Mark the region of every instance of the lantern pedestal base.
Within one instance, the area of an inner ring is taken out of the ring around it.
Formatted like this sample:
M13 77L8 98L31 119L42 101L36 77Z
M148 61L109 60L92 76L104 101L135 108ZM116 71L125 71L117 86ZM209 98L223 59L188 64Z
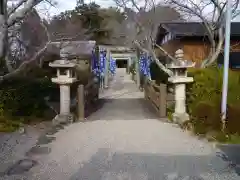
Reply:
M182 124L189 120L189 116L188 113L180 113L182 114L178 113L173 113L173 122L178 124Z
M57 115L56 115L54 119L52 121L53 125L64 124L69 124L73 123L74 119L74 115L72 114L65 115L59 114Z

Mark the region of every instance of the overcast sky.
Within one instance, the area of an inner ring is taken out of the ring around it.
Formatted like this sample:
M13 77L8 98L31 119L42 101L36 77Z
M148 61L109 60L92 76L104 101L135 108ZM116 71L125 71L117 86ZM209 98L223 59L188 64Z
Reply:
M45 3L41 3L37 8L42 15L48 11L48 13L49 11L51 16L54 15L58 14L67 10L73 10L76 5L76 1L78 0L57 0L57 4L56 7L50 7L49 5ZM115 4L113 0L95 0L96 3L102 6L103 7L115 6ZM86 4L87 3L91 1L94 2L93 0L85 0Z
M56 7L52 7L48 4L44 3L42 3L39 5L37 7L39 14L43 17L49 18L51 16L56 15L67 10L71 10L75 8L77 0L56 0L57 2L57 3ZM92 2L96 2L98 4L103 7L115 6L114 0L85 0L86 3ZM240 16L239 16L235 18L234 21L240 21ZM139 2L142 2L142 0L139 0Z

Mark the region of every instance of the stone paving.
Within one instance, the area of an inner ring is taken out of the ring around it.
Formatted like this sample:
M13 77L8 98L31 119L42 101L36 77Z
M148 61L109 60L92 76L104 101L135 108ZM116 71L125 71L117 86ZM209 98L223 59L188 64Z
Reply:
M36 145L28 152L24 158L7 171L0 179L9 180L18 180L22 179L27 180L240 180L238 166L229 163L219 150L212 144L192 136L175 125L170 123L166 123L166 119L158 119L152 110L143 99L143 93L139 91L135 84L130 80L130 76L126 75L120 68L116 77L112 82L109 89L101 94L101 98L105 98L106 101L103 107L88 118L86 122L75 123L67 126L58 126L54 128L41 138Z

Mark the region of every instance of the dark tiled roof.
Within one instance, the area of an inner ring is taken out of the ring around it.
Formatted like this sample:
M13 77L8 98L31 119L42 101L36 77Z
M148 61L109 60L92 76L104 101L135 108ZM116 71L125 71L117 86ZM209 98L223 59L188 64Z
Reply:
M166 23L162 24L162 27L168 31L174 33L175 35L182 36L201 36L205 34L205 30L203 24L198 22L190 22L188 23L184 22L180 22L176 23L172 22L173 23Z
M167 32L171 32L178 36L203 36L207 35L206 30L202 22L167 22L169 23L165 23L161 24L160 28L167 30ZM231 25L231 35L234 36L240 36L240 22L232 22Z
M231 35L234 36L240 36L240 22L232 22L231 25Z
M83 57L88 57L92 55L92 52L96 45L96 42L94 41L65 41L61 42L52 42L51 45L54 46L55 46L60 49L60 53L66 54L70 57L76 57L74 56Z

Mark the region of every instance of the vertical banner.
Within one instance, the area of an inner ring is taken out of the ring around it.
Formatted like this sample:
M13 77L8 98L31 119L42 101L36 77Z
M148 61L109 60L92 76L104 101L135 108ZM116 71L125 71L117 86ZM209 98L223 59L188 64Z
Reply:
M116 60L111 57L110 56L110 61L109 70L112 76L114 76L116 73Z
M151 61L151 56L148 56L147 59L147 68L146 66L147 70L147 76L150 80L151 79L150 66L152 59Z
M141 53L139 61L139 69L141 74L144 74L145 65L144 62L144 57Z
M95 51L92 51L91 65L91 69L94 74L94 75L98 76L98 62L97 58L96 53Z
M99 73L100 85L102 89L104 86L104 82L105 68L105 64L106 56L103 50L100 51L99 59L100 57L99 62Z
M139 63L140 73L146 77L151 78L150 72L151 56L149 56L146 54L141 54L139 61Z

